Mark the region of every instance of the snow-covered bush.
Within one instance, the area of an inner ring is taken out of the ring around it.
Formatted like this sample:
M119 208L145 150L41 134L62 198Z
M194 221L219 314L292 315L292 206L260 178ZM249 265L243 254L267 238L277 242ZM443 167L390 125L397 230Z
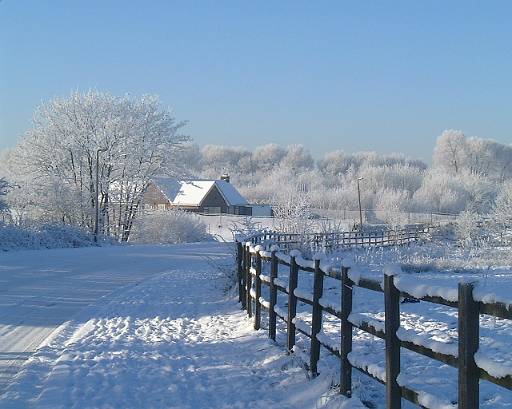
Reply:
M72 248L93 246L112 243L108 238L101 237L98 244L94 240L94 236L88 232L78 228L67 225L57 224L46 224L39 226L35 225L31 227L24 228L10 224L0 223L0 251L25 250L60 248Z
M479 226L481 217L476 213L469 211L462 211L458 216L456 220L455 227L455 231L458 239L460 243L464 246L469 246L473 244L478 238L481 227Z
M195 242L211 240L211 236L207 232L207 226L194 214L180 210L167 210L163 211L155 211L141 216L135 223L133 235L130 241L136 243L157 244L169 244Z
M261 222L257 222L253 217L247 216L238 221L232 222L230 229L233 234L235 238L239 236L243 237L252 235L257 233L261 231Z
M318 221L316 230L321 233L329 234L332 233L339 233L346 232L348 228L345 222L337 220L326 219L322 219Z

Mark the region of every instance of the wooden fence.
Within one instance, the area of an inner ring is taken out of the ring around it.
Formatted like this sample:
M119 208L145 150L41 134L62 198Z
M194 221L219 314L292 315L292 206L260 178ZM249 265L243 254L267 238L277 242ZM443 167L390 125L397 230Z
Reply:
M252 237L247 243L237 242L237 260L240 302L254 320L254 329L260 329L262 310L268 310L268 334L271 339L276 340L276 322L279 317L286 325L287 349L291 352L295 344L296 332L301 333L310 339L310 354L309 371L316 377L321 346L341 359L341 367L339 384L341 393L350 398L352 386L352 369L358 370L385 385L387 408L392 409L400 408L402 397L423 408L429 408L418 392L398 382L400 370L401 347L458 369L458 409L475 409L479 407L479 379L484 379L507 389L512 389L512 376L497 378L476 365L474 355L479 346L479 314L487 314L499 318L512 319L512 308L502 303L482 303L473 299L473 284L461 282L458 289L458 301L451 301L438 296L423 296L420 300L458 309L458 356L440 352L398 337L397 331L400 327L400 297L414 297L399 288L393 275L384 275L383 282L361 277L356 283L349 276L349 267L322 270L319 260L298 260L296 255L286 255L269 244L295 238L284 235L268 233ZM381 378L370 372L367 365L356 364L348 359L352 348L352 333L354 327L385 340L386 376ZM356 286L384 294L385 323L373 320L351 319L353 290ZM317 335L321 332L323 313L331 314L341 320L341 343L337 349ZM341 310L321 304L325 276L341 281ZM313 292L310 298L296 291L300 270L314 274ZM312 307L312 326L302 323L296 326L297 301ZM278 291L288 296L288 307L286 313L276 306ZM283 267L289 269L288 284L279 279L279 271ZM269 286L269 301L261 298L262 285ZM262 274L264 263L270 263L269 275ZM257 243L266 243L269 251L253 245Z
M384 230L376 232L367 232L353 231L330 233L305 233L307 234L269 232L253 236L248 239L253 244L275 244L280 245L283 249L288 249L299 246L314 251L351 247L393 246L402 245L406 245L418 241L439 227L439 225L417 225L417 226L394 230Z

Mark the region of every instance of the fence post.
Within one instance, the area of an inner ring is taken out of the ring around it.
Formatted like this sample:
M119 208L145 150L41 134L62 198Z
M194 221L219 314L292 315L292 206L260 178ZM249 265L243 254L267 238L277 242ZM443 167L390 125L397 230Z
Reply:
M269 290L270 294L269 307L269 337L275 341L276 337L276 314L274 308L277 302L277 289L274 282L278 275L278 260L274 249L271 254L271 260L270 281Z
M287 348L290 353L295 345L295 334L296 328L293 322L295 318L296 314L297 300L296 296L294 292L297 287L298 275L298 266L296 262L296 257L292 255L290 265L289 283L288 302L288 306L287 329Z
M352 379L352 367L349 361L348 356L352 349L352 324L348 319L352 309L353 283L348 276L349 267L342 267L341 298L341 360L340 383L340 392L347 397L351 397Z
M259 300L261 296L261 275L262 261L261 256L259 251L257 251L256 256L256 263L255 270L256 268L255 283L255 302L254 329L259 331L261 323L261 304Z
M252 263L252 256L250 250L250 246L247 246L246 249L246 308L249 318L252 317L252 299L251 295L252 281L252 275L250 270Z
M310 347L310 370L312 375L315 376L318 374L317 365L320 355L320 344L317 338L317 334L321 331L322 325L322 307L319 301L323 294L323 281L324 275L320 267L320 260L316 259L315 263L313 297L312 320L311 342Z
M384 279L385 307L385 337L386 359L386 395L387 409L401 409L401 389L397 382L397 378L400 372L400 342L396 333L400 325L400 294L394 283L394 276L385 274Z
M459 283L458 292L458 334L459 338L458 345L458 360L459 364L458 381L459 385L458 396L458 407L461 409L477 409L479 406L479 371L474 359L474 355L477 351L479 346L479 311L478 304L473 298L473 289L474 287L472 283Z
M243 286L244 282L243 277L243 247L241 243L237 241L236 246L237 244L237 270L239 297L239 302L242 303L242 309L244 306L244 291Z

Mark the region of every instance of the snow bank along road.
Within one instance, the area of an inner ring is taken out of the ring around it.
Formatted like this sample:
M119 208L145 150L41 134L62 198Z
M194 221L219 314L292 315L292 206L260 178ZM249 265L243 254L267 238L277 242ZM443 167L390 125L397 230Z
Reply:
M2 337L0 342L6 356L18 361L3 366L4 381L9 372L20 371L0 397L0 408L34 407L55 408L248 408L363 408L357 399L346 400L329 388L334 375L326 372L314 380L309 380L300 360L285 354L283 350L267 339L265 331L255 332L234 297L224 294L225 274L218 265L233 267L230 245L210 243L196 245L127 247L13 253L2 259ZM59 329L35 352L38 345L59 325ZM19 361L28 358L20 369Z

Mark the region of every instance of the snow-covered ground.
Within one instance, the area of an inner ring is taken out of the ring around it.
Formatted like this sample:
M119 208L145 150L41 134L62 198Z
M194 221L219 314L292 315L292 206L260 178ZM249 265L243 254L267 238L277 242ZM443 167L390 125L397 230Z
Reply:
M398 274L398 287L420 297L428 293L437 293L452 300L457 300L457 286L459 281L476 282L475 298L484 302L501 301L512 306L512 266L499 264L510 261L509 249L471 249L457 248L446 243L441 250L439 242L396 248L352 249L331 254L325 262L338 267L351 264L351 275L355 281L360 276L382 281L384 269L393 268ZM457 355L457 309L422 301L401 304L401 328L398 334L400 338L455 356ZM401 382L437 402L434 408L454 408L457 400L457 371L453 368L402 348ZM512 375L512 352L509 347L512 337L511 321L482 315L480 319L480 349L477 355L477 364L496 376ZM354 363L370 365L374 374L383 374L385 369L384 342L360 330L355 330L353 351L350 358ZM356 287L354 292L352 322L357 322L363 319L370 321L378 328L384 328L384 299L383 294ZM481 408L512 408L512 392L486 381L480 381ZM384 386L354 371L357 396L377 408L385 408ZM338 350L340 343L340 320L324 312L322 339ZM340 310L341 282L327 277L324 282L324 293L321 303ZM296 293L306 298L312 298L313 278L312 273L300 272ZM297 320L300 327L307 329L311 322L311 306L299 302ZM321 371L339 367L339 361L322 348ZM308 354L309 339L299 334L297 348ZM286 285L288 278L288 268L281 266L279 270L279 278ZM287 296L279 295L278 308L286 310ZM263 286L263 297L268 300L268 287ZM269 275L269 265L265 262L263 274ZM390 263L404 263L404 269ZM411 408L416 406L405 402L404 407ZM490 265L491 260L498 264Z
M0 260L0 353L1 387L0 408L56 407L240 408L251 407L292 408L362 408L361 399L372 408L385 408L384 386L354 371L354 399L346 400L329 387L339 378L339 360L322 349L318 378L310 380L303 364L308 360L309 340L298 333L295 354L286 356L283 322L280 326L277 345L267 338L264 318L262 331L255 331L227 285L233 270L233 244L210 242L169 246L127 246L14 252L3 254ZM439 265L424 257L435 249L422 246L410 246L399 251L395 249L353 250L336 254L335 265L349 258L354 265L351 273L381 279L383 266L392 262L405 262L405 270L401 272L399 284L420 292L419 283L445 288L444 294L451 297L459 280L481 280L475 294L482 299L486 294L511 303L512 269L506 266L470 265L465 250L459 258L452 257L454 270L442 270ZM422 302L402 305L400 337L449 353L457 354L457 311L448 307ZM455 369L403 349L401 381L421 392L426 399L436 400L435 408L455 408L457 373ZM479 364L496 373L511 374L512 354L509 347L512 336L510 321L481 316L481 349L477 356ZM372 371L379 375L385 367L384 342L355 329L352 361L371 365ZM383 294L357 288L354 295L353 321L363 318L383 326ZM481 407L487 409L512 408L512 392L482 380L481 385ZM339 320L325 313L322 339L337 348L340 344ZM322 305L340 306L340 282L326 277ZM312 287L312 274L300 272L298 292L308 297ZM311 320L311 307L299 303L297 325L302 327ZM279 295L278 307L285 311L287 298ZM286 283L287 271L282 266L279 276ZM262 295L268 300L267 286ZM450 255L442 250L443 260ZM415 407L405 402L404 408Z
M300 357L287 356L283 349L269 340L264 331L254 331L231 291L226 291L227 273L232 267L232 244L204 243L174 246L129 246L11 253L1 258L0 300L2 304L0 349L5 356L18 356L27 361L0 397L0 408L42 407L47 408L203 408L364 408L357 399L346 400L330 388L335 372L325 371L317 379L309 380ZM4 387L8 371L12 375L21 368L4 364Z
M109 296L123 287L143 280L185 264L193 268L203 266L205 257L226 257L230 256L223 245L212 243L206 248L201 244L184 245L179 247L167 246L117 246L86 248L11 252L0 254L0 350L2 358L0 362L0 392L8 379L15 374L19 367L56 328L71 319L85 307Z

